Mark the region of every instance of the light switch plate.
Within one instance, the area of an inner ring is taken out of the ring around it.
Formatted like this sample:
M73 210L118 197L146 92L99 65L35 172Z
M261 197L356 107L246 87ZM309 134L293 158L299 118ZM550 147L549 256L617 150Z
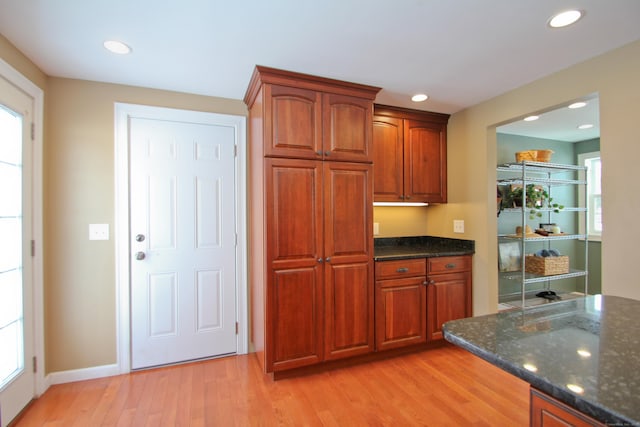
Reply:
M109 224L89 224L89 240L109 240Z
M379 223L375 222L373 224L373 232L374 236L377 235L379 235Z
M464 233L464 220L454 220L453 223L453 232L456 233Z

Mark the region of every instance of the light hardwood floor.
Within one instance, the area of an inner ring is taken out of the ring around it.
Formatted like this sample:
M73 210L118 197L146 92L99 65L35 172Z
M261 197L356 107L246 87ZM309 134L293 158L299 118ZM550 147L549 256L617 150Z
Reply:
M138 372L126 375L53 386L27 409L15 426L260 426L528 426L529 397L527 384L461 349L448 345L427 351L301 377L273 381L262 373L254 355L229 357Z

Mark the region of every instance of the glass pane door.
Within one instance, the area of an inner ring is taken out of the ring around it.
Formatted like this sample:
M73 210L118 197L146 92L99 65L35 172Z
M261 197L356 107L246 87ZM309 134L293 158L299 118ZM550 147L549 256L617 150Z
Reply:
M23 291L22 232L23 228L22 193L22 118L0 105L0 183L0 237L0 297L0 356L0 389L2 389L24 370L24 338Z

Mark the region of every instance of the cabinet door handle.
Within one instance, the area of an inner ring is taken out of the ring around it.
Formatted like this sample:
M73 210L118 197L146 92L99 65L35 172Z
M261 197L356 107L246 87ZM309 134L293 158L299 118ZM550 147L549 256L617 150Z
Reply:
M411 196L406 196L406 198L407 200L411 199Z
M330 156L331 152L329 151L325 151L325 156Z
M445 268L450 269L452 269L456 267L456 264L452 263L448 263L450 264L447 264L446 263Z
M330 262L331 261L331 257L327 257L325 260L325 262Z
M318 263L322 263L323 261L323 259L322 258L318 258L317 261Z
M319 156L322 156L322 151L318 151L315 153Z
M400 195L399 198L402 200L404 200L405 196L404 195Z
M399 273L405 273L409 272L409 268L403 267L402 268L398 268L396 271Z
M425 280L424 282L423 280L423 285L426 286L430 283Z

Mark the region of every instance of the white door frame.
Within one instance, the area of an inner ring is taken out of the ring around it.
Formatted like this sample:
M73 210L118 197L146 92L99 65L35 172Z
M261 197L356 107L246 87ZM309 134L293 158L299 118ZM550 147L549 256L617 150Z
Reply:
M34 345L34 355L36 359L36 368L34 389L36 398L45 392L48 387L44 373L45 362L44 341L44 310L43 287L43 175L43 115L44 93L41 89L6 62L0 58L0 75L28 95L33 98L34 102L33 120L34 126L31 173L32 173L32 217L33 221L32 235L35 242L35 253L32 260L33 299ZM29 368L30 364L27 360L25 368Z
M129 136L128 127L130 118L140 118L179 121L208 124L223 124L235 127L237 152L236 161L236 231L237 235L236 256L236 304L238 328L237 341L237 354L246 354L248 347L247 251L246 242L246 130L246 118L241 116L193 111L133 104L115 103L115 222L114 226L116 273L117 364L120 373L127 373L131 371L130 302L130 263L131 257L129 251L130 218L129 213Z

